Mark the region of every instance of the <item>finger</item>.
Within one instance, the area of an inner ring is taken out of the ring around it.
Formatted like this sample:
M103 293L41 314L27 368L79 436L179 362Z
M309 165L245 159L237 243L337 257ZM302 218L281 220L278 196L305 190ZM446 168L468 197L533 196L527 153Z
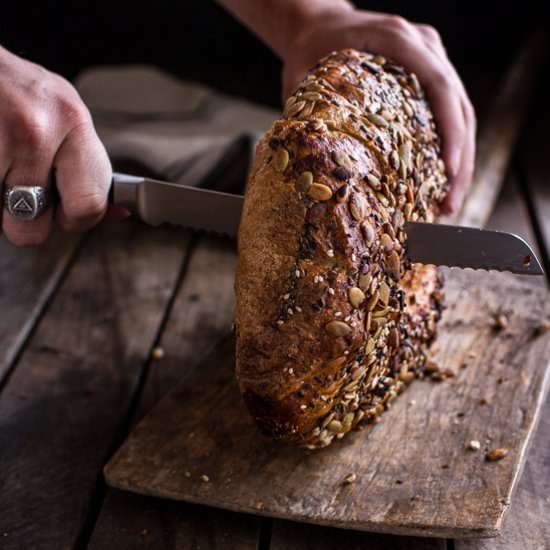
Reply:
M74 127L61 144L54 159L55 176L60 199L60 203L56 211L56 220L59 226L68 232L79 232L88 230L99 222L105 214L107 207L107 198L112 176L112 171L110 161L103 145L99 139L91 122L87 122Z
M442 206L442 211L447 214L455 212L460 209L466 194L472 182L472 178L474 170L476 139L476 131L477 127L474 110L469 102L463 106L464 114L468 127L467 138L462 157L461 166L457 175L450 183L450 190Z
M14 158L9 164L3 179L4 187L23 186L39 186L47 188L51 186L52 181L51 174L53 151L44 147L43 141L35 135L26 140L26 145L15 145L13 149ZM46 241L51 229L53 209L50 207L34 220L20 220L11 215L6 209L6 205L3 205L2 220L2 230L9 241L18 246L33 246L41 244Z

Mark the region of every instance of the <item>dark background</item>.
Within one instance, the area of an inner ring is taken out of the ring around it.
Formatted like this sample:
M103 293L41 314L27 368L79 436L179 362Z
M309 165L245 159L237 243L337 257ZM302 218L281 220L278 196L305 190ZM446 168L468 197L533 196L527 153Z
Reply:
M157 1L153 2L134 3L130 6L115 3L87 2L3 2L0 20L0 43L10 50L70 79L89 65L136 62L154 64L183 77L199 80L231 93L239 94L277 107L280 99L280 64L267 47L212 0L183 0L176 2ZM514 2L509 4L493 1L437 1L413 2L409 1L356 1L356 5L370 9L400 14L414 21L433 24L440 31L452 59L467 82L471 74L495 76L508 64L515 49L542 20L543 5L533 1Z

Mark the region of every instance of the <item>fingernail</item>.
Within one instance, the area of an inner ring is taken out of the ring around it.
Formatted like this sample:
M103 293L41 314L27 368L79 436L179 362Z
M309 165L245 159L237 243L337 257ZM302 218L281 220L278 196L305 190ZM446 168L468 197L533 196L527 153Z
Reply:
M450 167L449 165L450 175L453 177L457 175L460 167L461 156L461 152L458 148L454 148L451 152L450 159Z

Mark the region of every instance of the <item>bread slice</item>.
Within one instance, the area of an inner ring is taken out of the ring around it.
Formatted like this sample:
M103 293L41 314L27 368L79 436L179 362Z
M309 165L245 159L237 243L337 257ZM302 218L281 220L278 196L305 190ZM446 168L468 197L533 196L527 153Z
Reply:
M405 220L434 221L446 192L446 179L435 122L415 76L379 56L348 49L331 53L315 66L287 102L282 116L259 142L247 189L238 240L239 262L236 278L236 376L248 409L263 432L270 437L310 448L324 447L362 422L373 422L399 392L420 373L440 315L442 293L436 267L410 265L404 256Z

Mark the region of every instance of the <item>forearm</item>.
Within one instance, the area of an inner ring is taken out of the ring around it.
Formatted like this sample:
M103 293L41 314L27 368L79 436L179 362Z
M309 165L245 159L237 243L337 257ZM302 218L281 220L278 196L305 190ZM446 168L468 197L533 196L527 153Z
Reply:
M312 19L321 16L328 16L332 12L355 9L348 0L216 0L222 5L270 46L279 57L283 59L287 56L289 47L293 41L293 37L298 34L302 26Z

